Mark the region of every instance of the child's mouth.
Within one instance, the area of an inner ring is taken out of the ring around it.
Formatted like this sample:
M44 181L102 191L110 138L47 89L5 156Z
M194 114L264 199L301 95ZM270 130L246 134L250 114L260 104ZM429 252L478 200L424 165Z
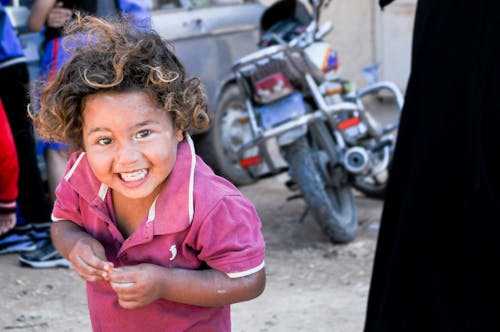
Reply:
M130 182L137 181L142 179L147 175L148 171L147 169L142 169L133 172L123 173L119 173L121 179L126 182Z

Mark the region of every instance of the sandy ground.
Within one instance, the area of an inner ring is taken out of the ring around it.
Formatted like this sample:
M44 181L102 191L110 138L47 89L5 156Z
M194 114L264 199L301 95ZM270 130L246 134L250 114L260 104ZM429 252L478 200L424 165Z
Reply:
M263 232L266 242L266 260L267 284L264 293L257 299L232 306L233 332L289 332L296 331L335 332L362 332L372 267L383 201L369 199L355 192L360 225L356 239L347 245L333 245L320 230L309 213L300 221L306 206L301 199L286 200L292 195L283 184L287 176L281 175L239 189L255 203L263 224ZM0 255L0 277L2 284L0 288L0 331L48 331L52 332L91 331L87 310L84 283L73 271L64 268L37 270L19 266L16 255ZM370 104L381 111L371 113L384 125L399 116L392 103L377 104L373 99Z
M332 331L351 332L362 332L374 250L382 203L356 194L360 224L358 238L346 245L333 245L322 233L309 214L301 223L299 219L306 206L301 199L288 200L289 192L282 184L283 177L275 177L241 189L246 196L254 201L263 222L263 230L267 247L267 284L263 295L252 301L237 304L232 307L234 332ZM36 270L19 266L16 255L0 255L0 274L3 285L0 289L1 304L0 317L0 331L41 331L62 332L91 330L87 311L84 284L74 272L64 268Z

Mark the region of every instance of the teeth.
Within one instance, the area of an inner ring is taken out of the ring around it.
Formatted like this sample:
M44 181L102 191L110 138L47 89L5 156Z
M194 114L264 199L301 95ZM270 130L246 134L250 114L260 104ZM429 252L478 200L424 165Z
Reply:
M140 180L141 179L145 177L147 173L147 171L146 169L142 169L134 172L126 173L120 173L121 178L125 181L127 182Z

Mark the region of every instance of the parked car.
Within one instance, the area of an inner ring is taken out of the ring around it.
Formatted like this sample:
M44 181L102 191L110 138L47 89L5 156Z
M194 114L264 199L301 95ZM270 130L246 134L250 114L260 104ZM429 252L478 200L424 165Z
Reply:
M207 91L210 117L215 117L217 108L228 107L235 101L241 103L241 101L231 69L232 62L258 49L260 18L266 7L257 0L150 0L152 11L152 27L172 43L178 56L184 64L189 74L200 78ZM216 172L237 184L243 184L251 181L245 172L241 169L236 161L228 161L221 149L231 148L231 142L222 136L221 129L212 127L204 132L194 132L193 136L198 153L213 167ZM25 25L31 1L19 1L20 5L10 7L10 14L20 32L21 38L25 46L31 76L35 77L37 73L41 35L37 33L27 33Z

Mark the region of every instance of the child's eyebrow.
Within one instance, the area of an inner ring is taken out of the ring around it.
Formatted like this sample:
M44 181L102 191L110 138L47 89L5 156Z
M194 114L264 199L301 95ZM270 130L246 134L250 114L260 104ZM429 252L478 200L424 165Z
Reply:
M149 120L142 121L133 125L131 128L132 129L140 128L145 126L155 124L159 124L159 121L154 119L147 119ZM87 134L87 136L97 132L107 131L111 132L112 130L108 128L102 127L98 127L91 129Z
M138 123L131 127L134 128L141 127L153 124L159 124L159 121L154 119L147 119L149 120L142 121Z
M87 133L87 137L88 136L94 133L99 132L106 131L110 131L109 129L101 127L97 127L92 129Z

